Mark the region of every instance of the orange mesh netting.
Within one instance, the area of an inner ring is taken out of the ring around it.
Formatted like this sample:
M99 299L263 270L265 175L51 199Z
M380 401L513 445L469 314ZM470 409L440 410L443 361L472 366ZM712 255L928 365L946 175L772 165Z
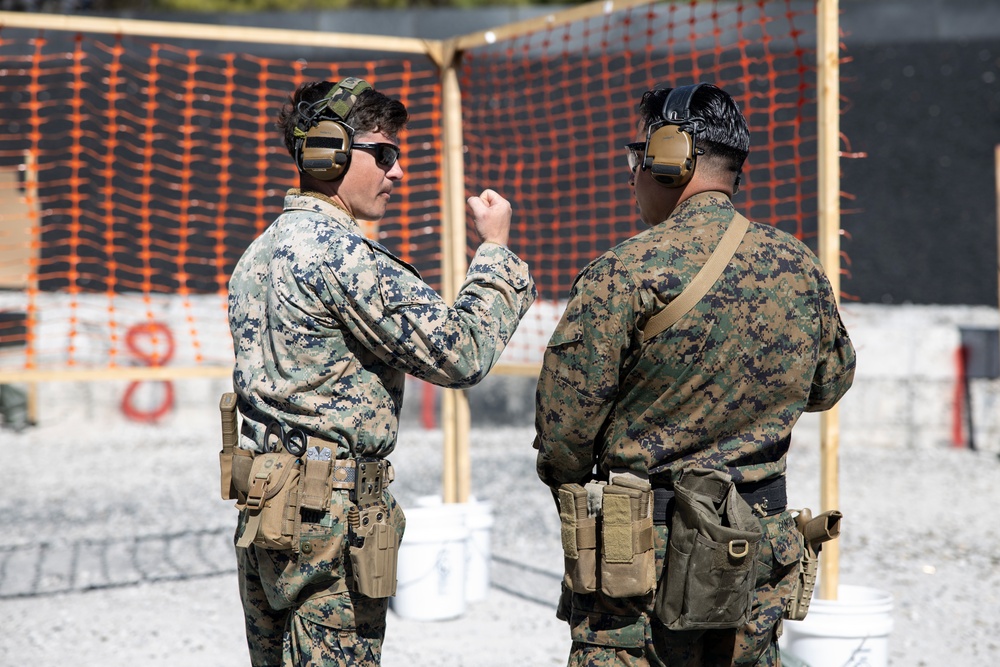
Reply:
M0 117L4 118L0 146L0 201L19 203L21 214L0 218L0 250L17 266L0 275L0 306L0 368L84 368L163 364L166 336L147 335L152 352L136 356L125 343L129 331L170 327L177 349L168 363L180 366L226 366L232 357L225 312L225 291L231 270L244 249L280 211L282 192L297 184L296 173L273 122L289 93L302 81L360 75L405 103L411 112L406 149L407 177L378 236L432 281L440 278L439 154L440 105L437 72L428 59L321 63L248 54L213 53L137 38L4 30L0 34Z
M815 9L812 4L785 2L677 2L642 6L497 42L465 53L462 63L463 117L468 155L466 177L469 191L493 185L514 199L515 222L511 246L531 264L541 299L529 314L504 360L535 361L562 311L560 307L578 271L601 252L642 229L629 185L624 144L635 140L638 101L646 89L707 81L733 94L752 127L751 153L736 204L750 219L779 226L804 240L816 237L816 138Z
M429 58L380 55L379 60L326 63L299 59L293 46L282 56L251 45L227 52L213 43L190 49L167 40L7 29L0 32L0 371L145 366L228 367L233 356L224 307L228 275L245 247L279 212L282 192L296 183L294 168L272 123L289 92L301 81L359 75L406 103L412 118L403 139L405 179L378 231L379 240L417 267L432 286L441 285L441 74ZM530 262L541 294L505 355L504 361L537 363L576 273L599 253L641 229L627 177L623 145L634 139L637 101L649 87L711 81L733 93L753 128L752 151L737 205L753 220L774 224L808 241L816 236L816 97L814 5L787 0L766 2L676 2L635 7L491 42L463 52L460 68L467 196L492 186L514 202L512 247ZM142 338L141 354L125 343L130 336Z

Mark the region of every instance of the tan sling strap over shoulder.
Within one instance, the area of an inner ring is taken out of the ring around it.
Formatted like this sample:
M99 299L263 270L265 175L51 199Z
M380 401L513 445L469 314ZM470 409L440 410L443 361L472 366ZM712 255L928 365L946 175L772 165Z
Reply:
M737 211L734 216L727 230L706 263L682 292L662 310L649 320L643 330L643 340L648 340L669 328L688 312L694 305L698 303L718 280L734 255L749 227L749 221Z

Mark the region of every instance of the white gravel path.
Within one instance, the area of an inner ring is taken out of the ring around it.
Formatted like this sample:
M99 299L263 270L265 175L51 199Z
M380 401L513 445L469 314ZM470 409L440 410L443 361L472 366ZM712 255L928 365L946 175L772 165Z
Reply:
M0 450L4 470L0 509L0 529L6 538L0 549L0 665L134 667L187 666L228 667L248 664L230 543L234 511L217 497L218 419L209 411L204 415L183 414L161 429L120 423L106 428L87 420L47 423L20 434L0 429ZM989 665L1000 663L1000 528L992 512L1000 500L1000 463L994 453L953 450L867 449L860 443L844 443L840 465L843 526L840 582L880 588L894 595L894 628L889 638L890 664L897 667ZM420 622L390 614L384 666L478 667L564 664L569 643L566 628L553 617L561 562L557 518L550 496L534 475L530 428L493 428L473 431L473 493L494 504L492 587L486 600L469 604L463 617L450 621ZM441 433L405 427L393 460L398 475L393 489L405 507L439 490ZM815 421L802 422L790 457L789 504L818 508L819 460Z

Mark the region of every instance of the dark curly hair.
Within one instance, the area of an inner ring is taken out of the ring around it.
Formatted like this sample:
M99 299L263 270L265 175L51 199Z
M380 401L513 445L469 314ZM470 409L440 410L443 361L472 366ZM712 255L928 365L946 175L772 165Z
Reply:
M373 89L367 89L360 94L347 117L344 121L358 133L379 131L395 139L408 121L408 112L403 104ZM299 111L300 106L307 107L328 95L335 83L327 81L317 81L303 84L290 96L280 111L275 126L282 131L285 146L291 156L295 155L295 128L306 120Z
M704 150L704 157L717 159L731 171L739 173L749 153L750 137L747 121L731 96L721 89L711 84L704 84L694 92L690 104L691 115L702 120L695 134L695 140L699 148ZM672 88L659 88L647 92L640 103L640 113L644 130L663 120L663 106Z

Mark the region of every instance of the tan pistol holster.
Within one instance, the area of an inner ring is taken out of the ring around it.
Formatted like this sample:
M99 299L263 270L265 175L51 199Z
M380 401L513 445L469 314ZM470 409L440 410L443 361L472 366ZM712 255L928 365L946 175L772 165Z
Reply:
M796 524L803 543L803 553L796 590L791 596L783 616L790 620L803 620L807 615L814 592L818 571L819 554L824 543L838 537L840 533L841 512L835 510L827 511L813 518L809 508L801 509L796 517Z

